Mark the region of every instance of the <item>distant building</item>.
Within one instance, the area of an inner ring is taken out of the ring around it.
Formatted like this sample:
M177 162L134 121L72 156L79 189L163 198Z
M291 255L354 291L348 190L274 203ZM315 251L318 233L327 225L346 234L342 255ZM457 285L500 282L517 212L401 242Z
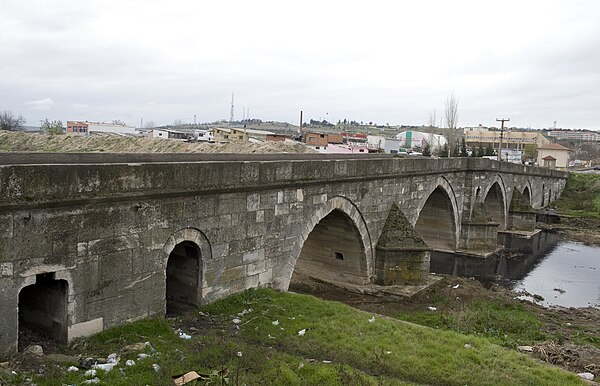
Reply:
M306 131L304 141L307 145L317 147L325 147L326 149L328 143L339 144L343 144L343 136L340 134L329 133L327 134L323 133L307 132Z
M505 130L502 135L502 148L519 149L523 149L525 145L535 145L537 148L550 144L549 140L543 136L541 132L531 131L511 131ZM485 128L468 128L464 130L464 136L467 146L472 148L481 146L486 147L491 144L493 148L497 150L500 145L500 141L501 131L491 131Z
M242 141L252 139L254 139L260 142L263 142L267 140L267 136L276 134L269 131L259 130L244 128L213 128L214 138L215 142L223 142Z
M596 132L588 131L584 131L578 130L580 131L566 130L555 130L549 132L548 136L558 139L570 140L587 141L585 142L592 141L600 141L600 133Z
M442 135L437 134L420 132L416 131L405 131L396 135L396 138L400 140L400 147L410 149L419 148L424 149L428 143L429 144L431 151L436 151L440 148L447 144L446 138Z
M128 135L134 135L138 134L135 128L122 123L91 122L87 121L67 121L67 133L72 133L84 135L90 135L94 133L108 133Z
M152 138L173 139L183 140L187 140L189 138L189 134L185 132L167 129L153 129L150 134Z
M348 153L357 154L368 154L369 150L365 143L360 146L353 146L342 144L335 144L329 143L327 146L327 153L338 154L344 154Z
M283 142L287 140L291 140L291 138L289 135L273 134L268 134L266 137L266 141L275 142Z
M195 137L197 141L212 142L214 141L214 135L212 130L208 130L198 129L199 130L195 130Z
M559 144L548 144L537 149L538 155L537 162L538 166L561 169L567 169L569 164L569 155L570 149Z
M367 144L369 149L373 151L374 150L380 150L386 153L391 154L398 154L401 146L401 140L396 138L386 138L381 136L377 136L367 135Z

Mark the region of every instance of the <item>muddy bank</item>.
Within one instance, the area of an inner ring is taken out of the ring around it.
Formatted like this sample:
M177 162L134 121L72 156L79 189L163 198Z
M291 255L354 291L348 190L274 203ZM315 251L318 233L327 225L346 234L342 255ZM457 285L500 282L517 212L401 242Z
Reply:
M500 309L518 306L539 321L540 335L548 339L524 341L522 337L520 345L532 346L527 354L573 372L590 372L600 377L600 310L593 308L565 308L559 307L545 308L517 298L520 294L496 284L490 284L487 289L480 281L447 275L442 275L442 281L411 298L381 297L355 293L321 282L305 278L293 282L290 287L290 291L311 294L327 300L339 301L366 311L401 319L409 320L435 328L457 330L448 320L466 320L471 317L467 311L471 305L481 302L497 305ZM488 317L494 318L494 310L490 308ZM512 349L517 349L517 344L507 344ZM492 331L494 335L502 334L502 331Z
M581 242L585 244L596 245L600 245L600 219L594 218L581 218L566 216L560 216L560 222L555 224L537 223L536 228L555 231L559 233L563 239L568 240Z

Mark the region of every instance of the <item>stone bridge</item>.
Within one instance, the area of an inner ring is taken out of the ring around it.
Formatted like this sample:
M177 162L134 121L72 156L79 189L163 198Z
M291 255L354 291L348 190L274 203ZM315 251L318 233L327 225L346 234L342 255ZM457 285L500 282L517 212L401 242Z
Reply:
M534 215L532 208L541 208L561 194L567 173L476 158L424 159L384 156L264 155L54 154L7 154L0 156L0 330L0 350L16 350L20 331L33 329L61 342L100 331L106 328L145 317L175 313L254 287L269 286L285 291L296 275L305 275L350 286L418 284L429 271L429 252L433 249L485 255L497 248L497 233L503 230L533 231Z

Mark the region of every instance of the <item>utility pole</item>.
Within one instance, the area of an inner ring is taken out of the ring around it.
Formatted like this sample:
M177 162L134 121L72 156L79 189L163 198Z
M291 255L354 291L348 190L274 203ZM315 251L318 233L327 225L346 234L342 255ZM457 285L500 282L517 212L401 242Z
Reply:
M503 118L499 119L497 117L496 121L501 122L501 130L499 148L497 158L498 161L501 161L502 157L501 159L502 142L503 138L504 122L510 121L510 119Z

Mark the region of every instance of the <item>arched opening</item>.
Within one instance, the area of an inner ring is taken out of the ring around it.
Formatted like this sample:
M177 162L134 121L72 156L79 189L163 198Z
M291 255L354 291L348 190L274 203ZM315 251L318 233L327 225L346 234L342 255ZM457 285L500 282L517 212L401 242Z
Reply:
M420 212L415 227L416 230L426 242L429 247L440 250L454 250L456 245L455 234L454 214L451 201L444 189L438 187L430 195Z
M351 218L345 213L336 209L323 218L314 228L305 241L295 266L291 281L291 285L297 285L308 277L331 283L342 284L363 284L369 280L367 270L365 249L359 231Z
M68 284L66 280L55 280L54 273L36 274L36 283L25 287L19 292L18 309L18 337L19 349L23 349L35 342L40 342L50 340L62 344L67 342L68 326L67 322L68 318L67 304Z
M200 258L201 254L200 249L195 243L189 241L185 241L176 245L170 254L167 261L166 274L166 315L173 315L179 314L197 307L201 298L200 277Z
M526 186L523 191L523 196L527 202L531 205L531 194L528 186Z
M545 207L546 203L546 197L545 184L543 184L542 187L542 207Z
M488 212L493 222L500 224L499 229L505 229L505 207L502 192L499 184L497 182L492 185L484 201L484 205Z

